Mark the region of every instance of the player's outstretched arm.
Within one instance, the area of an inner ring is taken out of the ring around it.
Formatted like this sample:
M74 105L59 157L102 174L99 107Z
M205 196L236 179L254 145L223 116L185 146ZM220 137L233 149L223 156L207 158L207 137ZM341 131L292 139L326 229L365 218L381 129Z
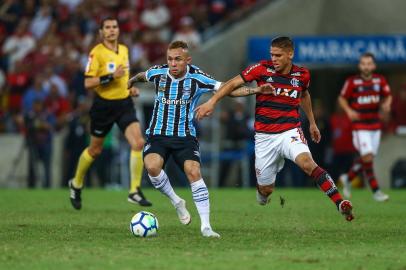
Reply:
M264 84L258 87L253 87L241 86L236 89L235 89L228 95L231 97L240 97L252 95L257 94L269 94L276 95L275 90L275 89L271 84L267 83L268 84Z
M128 84L128 89L132 88L135 83L140 82L147 82L146 76L145 72L140 72L138 73L134 76L129 79Z
M321 139L321 135L319 130L316 124L313 113L312 108L310 93L308 91L304 91L301 100L301 106L307 117L309 121L309 129L312 141L319 143Z
M223 97L228 95L235 89L243 84L245 82L244 81L240 74L232 79L221 85L220 89L206 102L202 104L195 109L196 117L197 120L201 120L203 118L211 115L217 102L223 98Z

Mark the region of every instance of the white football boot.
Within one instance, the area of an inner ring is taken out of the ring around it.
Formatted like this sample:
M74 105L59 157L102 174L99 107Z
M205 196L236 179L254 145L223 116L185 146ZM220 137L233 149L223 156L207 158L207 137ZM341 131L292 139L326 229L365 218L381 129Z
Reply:
M384 193L380 190L376 190L378 191L374 192L373 197L375 201L382 202L389 200L389 195L388 195Z
M182 199L175 205L174 205L179 219L182 224L187 225L191 223L191 216L189 212L186 208L186 201Z
M204 237L219 238L220 238L220 235L217 233L213 231L211 227L206 227L201 229L201 232Z

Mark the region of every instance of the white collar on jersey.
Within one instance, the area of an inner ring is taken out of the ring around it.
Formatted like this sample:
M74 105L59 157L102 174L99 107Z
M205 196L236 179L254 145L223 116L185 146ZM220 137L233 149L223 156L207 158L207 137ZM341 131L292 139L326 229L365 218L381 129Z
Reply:
M175 78L171 75L169 71L169 66L168 68L167 75L174 81L180 81L184 79L189 72L189 63L187 66L186 72L184 76L180 78Z

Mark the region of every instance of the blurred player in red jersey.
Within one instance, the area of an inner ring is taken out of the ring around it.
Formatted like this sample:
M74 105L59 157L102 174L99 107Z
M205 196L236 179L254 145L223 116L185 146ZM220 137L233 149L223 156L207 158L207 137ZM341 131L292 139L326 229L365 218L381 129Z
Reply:
M270 51L271 60L264 60L247 68L243 72L227 82L210 100L196 108L197 119L211 115L217 102L237 87L247 82L256 81L259 88L270 88L270 94L256 94L255 128L255 166L257 177L257 200L259 204L264 205L269 201L269 197L273 191L277 174L283 167L285 158L292 160L307 174L313 178L321 189L336 205L338 209L349 222L353 219L351 201L343 200L333 181L328 173L314 162L301 128L301 123L299 117L299 106L303 109L309 120L311 137L313 141L319 143L321 136L313 115L310 95L308 90L310 79L310 72L305 68L294 65L292 61L294 54L294 43L289 37L278 37L272 40Z
M344 188L343 192L345 197L350 197L350 191L351 181L362 171L364 177L368 182L373 192L373 198L380 202L388 200L389 196L381 191L374 173L373 164L373 158L377 153L380 141L382 125L380 111L381 110L383 119L389 117L392 99L390 92L390 88L384 76L372 73L376 70L375 56L370 53L364 53L360 58L358 67L360 74L348 78L345 83L338 98L339 103L346 113L352 122L352 127L353 143L359 154L360 158L355 159L353 164L348 173L348 174L340 176L340 180L343 184Z

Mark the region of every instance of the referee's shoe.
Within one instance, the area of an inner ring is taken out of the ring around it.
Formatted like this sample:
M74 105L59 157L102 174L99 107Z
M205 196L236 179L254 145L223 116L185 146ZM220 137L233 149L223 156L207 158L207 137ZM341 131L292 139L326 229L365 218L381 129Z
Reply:
M147 200L142 192L140 188L137 188L137 191L128 195L128 202L141 205L142 206L152 206L152 203Z
M72 181L74 180L70 180L69 182L70 196L70 200L72 205L76 210L80 210L82 205L81 204L81 189L76 188L74 187Z

